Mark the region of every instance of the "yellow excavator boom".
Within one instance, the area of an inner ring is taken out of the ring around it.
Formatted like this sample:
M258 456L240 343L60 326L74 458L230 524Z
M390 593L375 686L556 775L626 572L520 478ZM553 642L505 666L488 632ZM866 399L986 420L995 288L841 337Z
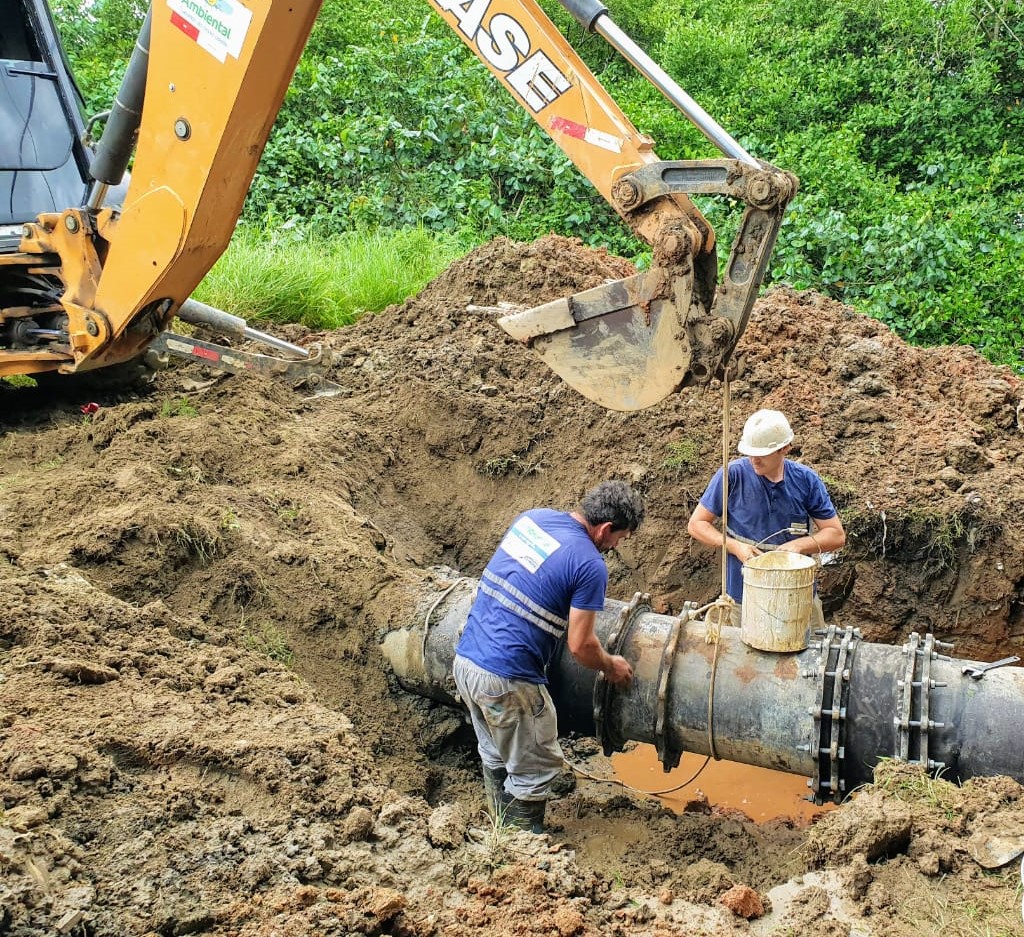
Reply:
M721 160L662 162L534 0L426 0L566 154L653 253L652 268L638 275L501 319L506 332L533 347L552 368L582 394L611 409L632 410L651 405L687 383L708 381L725 373L757 294L785 207L796 192L796 178L752 158L614 25L605 7L595 0L559 0L586 29L600 34L652 81L724 153ZM153 345L227 246L285 92L319 11L318 0L154 0L90 171L93 184L85 203L41 214L24 226L18 252L0 260L61 284L59 327L20 330L40 341L0 344L0 375L55 370L71 374L135 359ZM719 287L714 231L689 198L693 194L723 195L743 203L745 215ZM107 203L133 152L134 160L128 191L119 207ZM26 315L24 307L0 309L2 326Z

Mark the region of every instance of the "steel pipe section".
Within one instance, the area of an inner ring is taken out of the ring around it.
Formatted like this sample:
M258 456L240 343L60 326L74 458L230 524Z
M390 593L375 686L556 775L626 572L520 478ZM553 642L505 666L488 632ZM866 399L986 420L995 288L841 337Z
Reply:
M884 757L922 765L950 780L961 781L973 776L1007 775L1024 784L1024 748L1019 739L1024 722L1024 668L988 668L977 662L951 658L950 646L914 633L902 647L864 643L856 629L833 626L814 636L806 649L796 653L768 653L744 645L738 628L712 626L692 603L677 617L654 613L640 592L628 604L609 599L597 620L597 634L610 651L624 655L634 668L634 680L626 691L611 687L598 673L578 665L563 645L551 666L550 689L558 711L560 732L597 736L609 755L630 740L654 745L667 772L676 766L685 751L806 776L814 800L838 802L858 786L872 779L874 766ZM403 688L452 705L459 704L451 672L457 642L471 605L477 580L461 578L443 592L421 595L415 625L387 636L382 647Z

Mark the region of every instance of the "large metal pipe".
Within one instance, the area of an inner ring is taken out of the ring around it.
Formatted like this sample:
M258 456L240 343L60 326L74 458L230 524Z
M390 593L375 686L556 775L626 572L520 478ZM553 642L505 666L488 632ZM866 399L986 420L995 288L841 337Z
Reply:
M676 766L684 750L806 776L815 801L838 800L873 777L874 768L882 757L920 764L954 782L974 776L1007 775L1024 784L1024 749L1019 740L1024 718L1024 668L985 669L985 664L950 657L951 646L914 633L902 647L865 643L856 629L831 626L798 653L768 653L744 645L739 628L710 626L691 602L678 617L654 613L640 592L628 603L608 600L595 629L605 646L629 660L636 676L627 690L614 689L597 673L578 665L563 644L551 667L551 692L559 714L559 730L598 737L609 755L630 740L654 745L667 772ZM443 592L423 594L417 623L387 636L383 648L403 688L454 705L459 704L451 672L456 645L471 604L477 580L460 579Z

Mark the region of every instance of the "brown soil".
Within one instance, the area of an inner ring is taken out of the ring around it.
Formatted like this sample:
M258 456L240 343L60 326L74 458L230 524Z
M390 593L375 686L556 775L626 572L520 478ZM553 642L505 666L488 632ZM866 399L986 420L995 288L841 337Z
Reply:
M400 691L378 651L382 634L400 625L418 586L445 566L476 577L514 512L533 505L567 506L601 477L628 478L647 496L648 523L610 562L613 598L647 590L665 611L718 595L718 558L687 538L684 521L721 456L721 389L687 390L640 414L610 413L583 399L495 326L489 306L538 304L631 272L625 262L554 236L528 246L498 240L464 258L407 303L328 336L287 329L291 340L329 345L343 396L317 399L257 378L217 377L185 365L161 373L149 393L93 396L99 411L2 385L4 475L0 479L0 934L431 935L571 935L1020 933L1017 867L985 871L970 856L971 835L1024 832L1024 793L1014 780L979 778L960 787L880 769L876 785L806 830L786 821L760 825L697 801L682 815L568 775L547 836L498 834L483 820L474 745L458 712ZM913 630L955 642L957 656L989 660L1024 651L1024 596L1022 380L964 348L911 349L879 324L817 295L778 290L759 300L742 343L746 369L732 387L732 427L762 404L787 411L796 426L799 455L826 477L852 538L823 584L826 609L873 641L896 642ZM581 760L595 749L583 740L572 749Z

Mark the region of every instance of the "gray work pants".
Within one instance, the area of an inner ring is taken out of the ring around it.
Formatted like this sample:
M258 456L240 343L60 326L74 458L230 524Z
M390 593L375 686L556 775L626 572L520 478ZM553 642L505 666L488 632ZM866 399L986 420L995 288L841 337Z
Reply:
M453 668L453 675L463 702L468 708L478 742L478 750L484 766L492 769L505 768L508 773L504 790L519 800L533 801L547 799L552 783L561 771L564 759L557 737L557 716L546 686L505 678L483 669L467 659L456 655Z

